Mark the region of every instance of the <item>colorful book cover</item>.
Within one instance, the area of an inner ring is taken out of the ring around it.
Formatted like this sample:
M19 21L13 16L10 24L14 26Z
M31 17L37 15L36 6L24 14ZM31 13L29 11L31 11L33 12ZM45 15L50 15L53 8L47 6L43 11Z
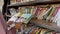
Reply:
M51 14L51 18L50 21L53 22L53 20L56 18L54 18L57 13L59 8L57 7L56 7L52 15Z
M21 7L21 11L20 9L21 14L24 14L25 10L25 7Z
M51 31L50 33L48 29L42 29L40 34L51 34Z
M44 8L42 8L42 10L40 12L40 17L44 11Z
M31 8L30 7L26 7L24 13L26 14L30 14Z
M41 27L38 31L37 33L36 31L36 34L40 34L41 30Z
M40 9L39 5L37 8L36 6L36 10L34 15L37 16L38 13Z
M36 34L36 33L38 30L38 28L33 28L31 32L28 34Z
M26 19L25 23L28 23L29 21L33 16L32 14L24 14L20 17L22 17Z
M23 15L19 12L20 13L15 14L15 16L21 17L19 16Z
M34 9L33 14L35 17L36 15L36 13L37 7L34 7L33 11Z
M59 7L56 7L56 9L53 13L52 16L54 17L58 11L59 9Z
M44 9L40 15L40 17L43 17L40 19L43 19L44 14L48 9L49 8L44 8Z
M39 18L37 19L43 19L41 14L43 14L41 13L45 10L44 9L43 7L38 13L37 17Z
M43 9L44 8L39 8L37 16L39 16L41 13Z
M47 7L46 9L45 7L41 15L43 16L43 14L47 11Z
M52 7L51 7L49 8L48 8L46 12L43 14L43 18L46 19L49 12L51 11Z
M56 16L56 15L59 9L60 8L56 8L56 10L53 14L52 16L55 18L51 20L53 20L54 23L57 17Z
M55 9L55 8L54 6L50 14L46 19L46 20L50 20L51 16L53 13Z
M47 30L46 29L42 29L40 34L44 34Z
M53 7L51 7L50 11L49 11L47 16L49 16L52 11Z
M59 26L60 28L60 9L59 9L55 17L58 17L54 20L57 22L57 26Z
M33 11L34 13L34 7L32 5L31 12L29 13L34 14Z

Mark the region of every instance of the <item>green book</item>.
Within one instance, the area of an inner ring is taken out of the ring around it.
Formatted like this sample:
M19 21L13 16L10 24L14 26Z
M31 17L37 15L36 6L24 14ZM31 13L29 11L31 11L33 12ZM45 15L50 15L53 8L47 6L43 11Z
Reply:
M45 19L49 20L55 9L54 7L53 7L50 13L49 13L47 18Z
M48 7L48 10L43 14L43 18L46 19L48 17L50 12L51 12L52 8L51 6L49 9Z
M47 18L49 16L52 11L53 7L52 7L50 11L48 13Z
M26 21L23 23L28 23L33 16L32 14L23 14L21 17L25 18Z

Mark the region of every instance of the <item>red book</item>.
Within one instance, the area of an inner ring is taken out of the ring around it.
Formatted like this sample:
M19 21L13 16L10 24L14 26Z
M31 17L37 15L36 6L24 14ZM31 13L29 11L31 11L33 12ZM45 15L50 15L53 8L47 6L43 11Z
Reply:
M36 10L34 15L37 16L38 12L40 7L38 7L40 6L36 7Z

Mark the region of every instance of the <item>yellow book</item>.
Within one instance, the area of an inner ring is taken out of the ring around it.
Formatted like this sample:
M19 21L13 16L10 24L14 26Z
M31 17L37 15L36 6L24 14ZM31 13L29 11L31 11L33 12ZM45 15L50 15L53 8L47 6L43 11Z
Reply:
M42 29L40 34L44 34L50 30L44 29Z
M10 0L10 2L11 4L15 4L16 2L16 0Z
M21 11L20 9L21 14L24 14L25 10L25 7L21 7Z
M53 34L51 31L50 34Z
M21 17L22 14L20 12L15 15L16 16Z
M45 29L42 29L40 34L43 34L47 31Z
M34 11L34 7L32 7L31 9L31 13L32 15Z

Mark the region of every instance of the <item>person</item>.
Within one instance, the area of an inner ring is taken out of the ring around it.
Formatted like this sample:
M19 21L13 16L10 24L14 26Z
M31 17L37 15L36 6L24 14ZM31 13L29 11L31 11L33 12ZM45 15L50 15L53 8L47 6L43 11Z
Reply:
M6 23L0 10L0 34L6 34L7 32L7 31L6 28L7 30Z

